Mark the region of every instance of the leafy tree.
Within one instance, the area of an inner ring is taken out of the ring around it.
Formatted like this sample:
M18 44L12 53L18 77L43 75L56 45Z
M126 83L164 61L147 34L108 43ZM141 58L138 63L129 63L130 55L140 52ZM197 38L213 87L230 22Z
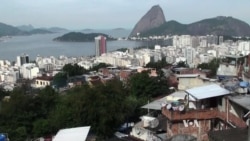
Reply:
M101 68L106 68L112 65L104 63L99 63L98 65L94 66L89 70L92 71L97 71Z
M143 71L145 72L134 74L129 80L128 85L129 85L128 87L131 94L137 97L147 97L148 99L154 97L158 96L162 94L166 94L168 90L168 88L167 81L161 78L164 76L154 77L150 77L147 71ZM165 91L162 91L163 90Z
M198 65L197 68L203 69L207 69L211 70L210 76L212 77L216 76L217 70L219 67L220 59L215 58L208 63L203 63Z
M156 62L148 62L150 63L146 64L146 67L151 68L156 68L154 69L159 70L169 65L166 61L166 58L164 58L160 61Z
M2 107L0 113L0 125L1 123L0 131L8 133L11 140L24 140L28 138L32 138L34 134L34 136L38 137L46 135L52 132L48 125L49 121L45 119L47 119L51 109L55 109L54 108L56 104L57 95L54 90L50 87L46 87L46 88L42 90L35 95L33 94L27 94L26 90L19 88L15 88L11 93L11 97L9 101L2 101Z
M177 67L187 67L189 66L185 63L187 62L181 61L179 63L178 61Z
M11 99L8 101L3 101L2 103L2 107L0 113L0 117L1 131L4 132L8 133L12 140L24 140L29 136L28 133L31 133L32 129L32 122L33 120L36 116L33 106L32 101L32 97L26 94L25 93L22 89L14 89L14 90L11 94Z
M112 80L103 85L99 85L92 88L87 85L81 87L77 87L72 89L67 94L60 97L58 103L52 113L51 113L49 118L50 120L51 127L54 132L59 129L80 126L84 126L91 125L91 129L95 134L104 139L113 135L113 134L124 121L127 114L126 112L129 111L124 99L126 99L127 95L123 87L122 83L118 80Z
M5 90L1 87L0 88L0 100L2 100L5 96L9 95L9 92Z
M48 135L52 132L49 130L51 130L49 122L49 120L43 119L40 119L36 120L33 124L33 134L35 137L39 137L44 135Z
M72 76L81 75L88 72L87 71L86 69L82 67L77 64L71 65L73 64L66 64L63 68L63 72L65 72L68 76Z
M87 97L85 103L85 110L87 110L87 115L86 119L87 119L89 124L92 125L94 132L101 137L105 138L108 137L112 136L113 134L118 128L125 119L125 114L126 109L124 101L125 97L126 99L126 95L123 91L123 87L121 82L117 80L114 80L109 82L105 85L100 85L93 89L91 89L87 95L84 95Z
M26 127L22 126L20 127L19 127L14 130L15 134L15 138L16 136L15 141L22 141L26 140L27 136L27 132Z
M66 86L67 82L67 74L62 72L60 72L56 74L53 79L53 85L55 85L57 87L61 87Z

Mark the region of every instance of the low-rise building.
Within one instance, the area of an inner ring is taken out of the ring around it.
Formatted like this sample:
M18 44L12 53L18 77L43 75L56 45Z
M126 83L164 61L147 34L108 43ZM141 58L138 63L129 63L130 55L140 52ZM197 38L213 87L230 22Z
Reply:
M43 76L35 78L35 81L33 87L38 88L43 88L47 86L51 86L53 81L53 77L49 76Z

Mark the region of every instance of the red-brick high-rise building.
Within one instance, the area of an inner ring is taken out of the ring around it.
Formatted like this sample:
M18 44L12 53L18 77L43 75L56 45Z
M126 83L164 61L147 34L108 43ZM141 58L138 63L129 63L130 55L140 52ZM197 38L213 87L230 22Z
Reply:
M101 35L96 37L95 38L95 42L96 56L98 56L102 55L102 54L107 52L107 50L106 37L105 37Z

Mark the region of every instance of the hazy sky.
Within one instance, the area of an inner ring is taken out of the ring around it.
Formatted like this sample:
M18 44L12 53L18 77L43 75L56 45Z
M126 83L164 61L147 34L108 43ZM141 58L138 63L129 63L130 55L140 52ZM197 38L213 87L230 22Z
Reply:
M19 25L24 25L31 24L36 27L49 27L56 26L71 29L83 29L87 28L98 29L108 29L120 27L127 28L133 28L140 18L154 5L160 5L164 12L166 20L176 20L182 23L191 23L205 18L209 18L219 16L232 16L248 23L250 23L250 0L1 0L0 5L0 22L16 26Z

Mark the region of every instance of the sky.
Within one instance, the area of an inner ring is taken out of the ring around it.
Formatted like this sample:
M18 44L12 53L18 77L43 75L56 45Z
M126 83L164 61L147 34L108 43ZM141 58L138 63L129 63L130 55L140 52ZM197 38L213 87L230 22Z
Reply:
M187 24L207 18L210 18L218 16L231 16L244 21L250 24L250 0L1 0L0 7L0 22L15 26L32 24L35 28L46 27L60 27L73 30L88 29L104 29L123 28L132 29L134 26L147 11L154 5L159 5L163 10L166 20L175 20L181 23Z

